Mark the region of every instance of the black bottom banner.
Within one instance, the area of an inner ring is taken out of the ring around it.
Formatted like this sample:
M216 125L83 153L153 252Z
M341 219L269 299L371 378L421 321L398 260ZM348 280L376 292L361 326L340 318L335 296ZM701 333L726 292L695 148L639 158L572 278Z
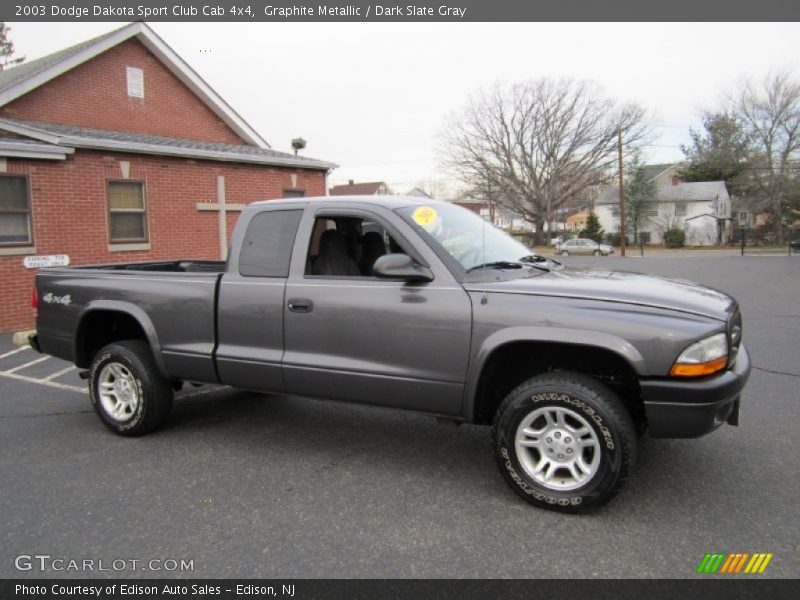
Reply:
M272 580L263 579L169 580L51 580L0 580L0 600L62 600L85 599L111 600L192 599L237 600L354 599L390 598L394 600L429 598L462 600L500 598L539 599L582 598L634 599L647 598L687 600L691 598L761 598L776 599L800 597L799 580L705 579L689 580L435 580L326 580L322 579Z

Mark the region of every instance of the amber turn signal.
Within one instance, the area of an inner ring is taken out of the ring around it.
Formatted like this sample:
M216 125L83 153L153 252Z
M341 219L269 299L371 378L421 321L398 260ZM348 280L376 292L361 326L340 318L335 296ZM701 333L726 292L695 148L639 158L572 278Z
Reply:
M724 356L708 362L700 363L678 363L674 364L670 372L671 376L678 377L697 377L708 376L724 369L727 363L727 356Z

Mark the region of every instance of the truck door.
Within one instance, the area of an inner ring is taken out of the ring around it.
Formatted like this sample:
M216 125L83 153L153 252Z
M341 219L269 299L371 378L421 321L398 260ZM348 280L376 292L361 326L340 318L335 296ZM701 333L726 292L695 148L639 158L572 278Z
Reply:
M284 296L291 254L296 234L303 212L302 205L292 208L283 205L278 209L266 209L251 216L249 223L242 223L233 237L232 247L240 249L232 255L220 285L217 311L218 325L217 369L220 381L225 384L244 388L278 392L284 390L281 364L283 352L283 316Z
M460 415L469 352L471 329L471 304L468 295L413 231L387 208L314 209L308 208L299 229L286 290L284 376L288 392L445 414ZM403 251L431 268L435 281L415 284L372 277L371 265L381 254Z

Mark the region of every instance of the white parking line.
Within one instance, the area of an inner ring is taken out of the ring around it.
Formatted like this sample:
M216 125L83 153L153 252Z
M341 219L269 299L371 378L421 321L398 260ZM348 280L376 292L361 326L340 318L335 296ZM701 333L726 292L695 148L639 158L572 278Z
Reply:
M81 393L88 394L88 389L76 386L38 379L17 374L17 373L6 372L0 371L0 378L4 377L21 381L38 384L58 389L74 391Z
M5 353L1 355L0 356L0 360L18 353L25 350L31 349L31 347L29 346L23 346L13 350Z
M40 380L42 381L50 381L77 368L73 365L66 368L56 372Z
M29 367L42 362L49 359L49 356L45 356L40 358L18 366L12 369L2 372L8 374L12 374Z

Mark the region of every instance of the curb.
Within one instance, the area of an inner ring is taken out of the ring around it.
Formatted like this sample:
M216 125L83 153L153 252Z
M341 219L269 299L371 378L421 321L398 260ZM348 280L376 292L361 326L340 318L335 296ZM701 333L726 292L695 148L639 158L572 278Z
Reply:
M18 346L19 347L28 345L28 336L35 333L35 330L26 330L24 331L20 331L13 334L12 342L14 346Z

